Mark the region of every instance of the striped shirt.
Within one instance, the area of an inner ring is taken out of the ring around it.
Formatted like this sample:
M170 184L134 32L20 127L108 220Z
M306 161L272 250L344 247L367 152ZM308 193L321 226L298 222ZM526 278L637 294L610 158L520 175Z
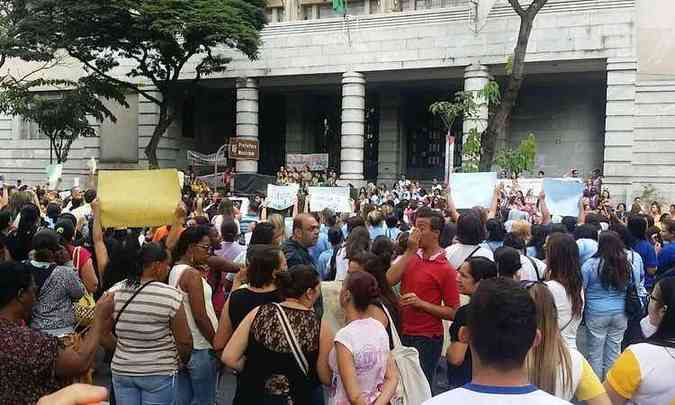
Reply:
M181 305L183 298L181 292L166 284L159 282L153 282L142 290L124 310L116 325L117 343L111 366L112 374L129 376L170 375L176 373L178 356L175 340L170 325L170 319L174 318ZM109 292L114 292L114 306L113 319L116 319L119 312L139 286L129 287L126 281L122 281L111 288Z

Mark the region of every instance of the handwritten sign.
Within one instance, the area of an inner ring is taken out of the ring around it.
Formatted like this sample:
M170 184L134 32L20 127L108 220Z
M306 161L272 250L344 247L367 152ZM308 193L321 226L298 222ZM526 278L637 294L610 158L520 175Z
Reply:
M54 190L57 188L58 180L62 177L63 165L61 164L51 164L46 167L46 172L48 179L48 187L50 190Z
M483 173L453 173L451 179L451 186L452 196L458 209L469 209L475 206L490 207L495 188L497 181L497 172L485 172Z
M310 208L312 212L319 212L326 208L328 208L336 212L344 213L347 212L352 212L352 209L350 199L350 191L349 187L308 187L308 191L310 196Z
M100 171L98 177L98 185L97 189L101 212L101 220L104 227L113 227L118 228L156 226L171 224L174 218L174 212L181 197L179 185L178 172L174 169L165 169L163 170L138 170Z
M266 201L268 207L277 210L283 210L293 206L297 198L299 187L297 184L293 184L286 186L279 186L271 184L268 184L267 189L267 196Z
M230 159L241 160L259 160L259 143L257 138L230 138L229 157Z
M302 169L307 165L313 171L317 171L326 170L329 165L329 154L287 154L286 164L288 168Z
M546 203L548 208L552 215L567 216L577 217L579 214L579 203L583 193L584 186L582 182L577 179L552 179L546 178L543 183L543 188L546 195Z

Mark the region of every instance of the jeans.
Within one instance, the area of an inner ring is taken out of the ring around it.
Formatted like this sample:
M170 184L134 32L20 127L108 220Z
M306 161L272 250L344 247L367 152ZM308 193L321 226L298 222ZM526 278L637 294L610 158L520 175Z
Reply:
M430 387L433 387L433 377L441 355L443 343L443 337L435 337L415 336L405 335L400 337L403 345L409 347L413 347L418 350L421 367L429 383Z
M216 396L217 374L218 361L214 351L209 349L202 350L193 350L189 361L186 367L178 373L177 384L177 405L214 405Z
M627 318L624 312L612 315L604 316L586 314L587 343L586 346L587 350L586 357L597 376L604 381L606 373L618 357L621 351L621 344L627 325Z
M127 405L173 405L175 400L175 391L176 387L175 380L175 376L170 375L166 376L126 376L113 374L112 379L116 403Z

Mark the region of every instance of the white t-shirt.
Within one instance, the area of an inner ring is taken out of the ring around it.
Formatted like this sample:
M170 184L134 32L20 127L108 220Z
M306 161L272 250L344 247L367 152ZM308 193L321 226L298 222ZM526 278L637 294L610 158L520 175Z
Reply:
M558 314L558 321L562 336L570 348L576 349L576 341L577 331L582 320L581 315L572 319L572 301L568 296L564 286L557 281L550 280L545 282L547 285L554 299Z
M457 271L460 267L469 256L474 257L484 257L490 260L494 261L494 257L493 252L489 249L479 245L465 245L460 243L456 243L446 248L446 256L451 266ZM472 256L472 252L474 252Z
M607 374L607 383L621 396L630 400L629 403L643 405L669 405L675 403L675 348L671 348L647 343L641 343L630 346L621 354Z
M346 278L348 271L349 261L346 257L346 250L343 246L338 252L335 259L336 271L336 276L335 281L342 281Z
M527 256L520 254L521 265L521 269L519 271L521 281L543 281L545 277L546 269L546 264L542 261L536 258Z
M571 403L555 397L541 390L532 385L516 387L487 386L470 383L464 386L444 393L424 402L423 405L444 405L461 404L484 405L554 405L569 404Z

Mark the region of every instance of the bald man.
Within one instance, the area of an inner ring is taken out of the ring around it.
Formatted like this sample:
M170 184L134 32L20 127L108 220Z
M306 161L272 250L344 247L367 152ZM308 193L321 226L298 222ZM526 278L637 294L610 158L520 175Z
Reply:
M318 239L320 226L317 220L311 214L300 214L295 217L293 223L293 233L290 239L285 242L282 248L286 257L289 269L294 266L299 264L306 265L315 266L308 249L315 245Z

